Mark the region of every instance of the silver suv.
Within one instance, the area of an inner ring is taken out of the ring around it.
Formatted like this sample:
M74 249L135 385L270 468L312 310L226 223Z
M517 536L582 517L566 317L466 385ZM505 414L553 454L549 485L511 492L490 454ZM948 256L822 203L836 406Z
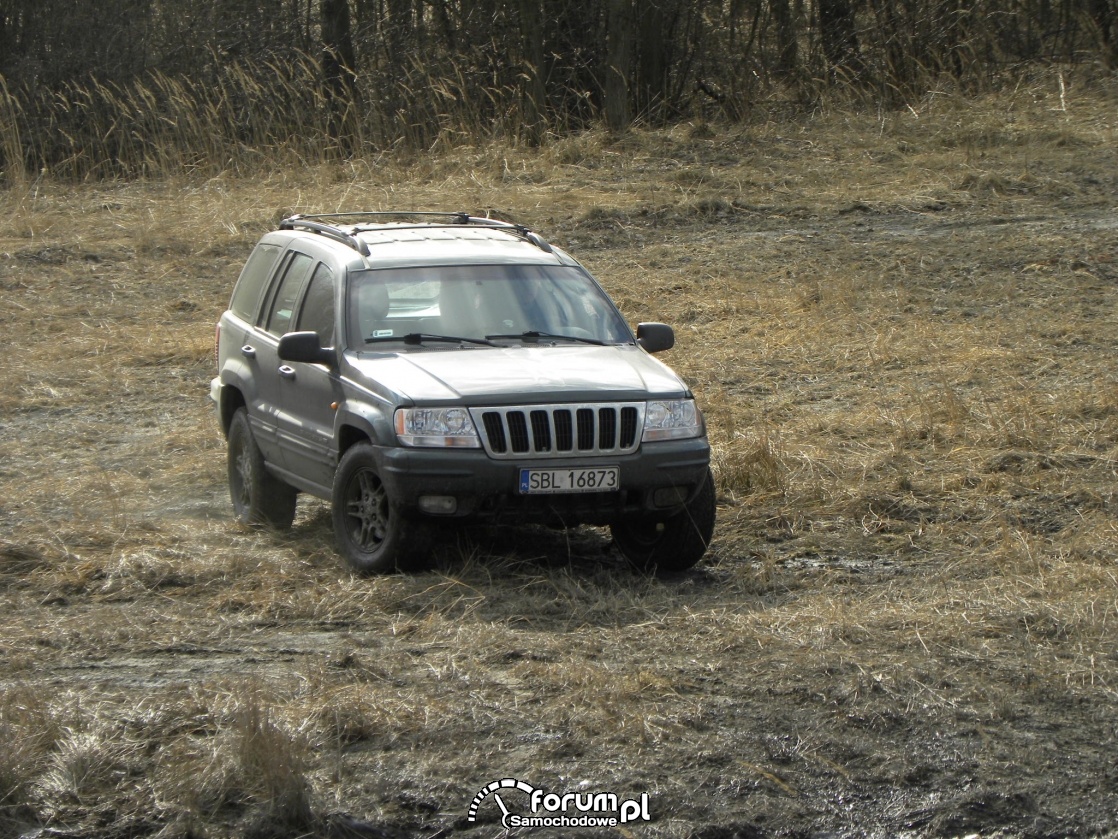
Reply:
M671 572L691 568L705 553L715 524L715 497L703 418L689 389L674 372L650 355L675 344L670 326L642 322L634 334L605 292L579 262L523 226L465 214L366 212L290 217L260 240L242 270L229 306L216 328L218 374L210 389L228 445L228 476L235 515L243 522L290 527L299 491L330 500L339 551L361 573L413 568L426 551L434 519L609 525L620 553L639 568Z

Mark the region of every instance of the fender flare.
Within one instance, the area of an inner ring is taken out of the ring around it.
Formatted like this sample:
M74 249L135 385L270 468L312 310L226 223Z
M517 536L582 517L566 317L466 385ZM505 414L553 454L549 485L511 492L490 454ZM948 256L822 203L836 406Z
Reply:
M383 407L363 402L348 402L339 408L335 421L335 443L338 460L351 445L365 437L373 444L379 446L393 446L395 435L392 425L392 414Z
M220 372L218 377L220 381L218 408L218 413L223 431L227 434L235 408L231 410L228 395L230 391L237 391L240 395L240 403L247 407L253 404L256 394L256 389L251 375L244 375L245 366L231 359Z

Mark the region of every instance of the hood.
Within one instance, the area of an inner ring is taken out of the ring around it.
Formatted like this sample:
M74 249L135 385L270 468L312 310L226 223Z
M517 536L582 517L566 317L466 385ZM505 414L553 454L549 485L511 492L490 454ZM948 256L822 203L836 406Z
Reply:
M518 404L528 402L636 401L652 397L681 397L689 392L685 384L665 365L635 346L558 346L543 345L493 348L436 349L403 353L363 354L349 357L362 384L375 390L389 389L403 399L419 404L457 402L472 405Z

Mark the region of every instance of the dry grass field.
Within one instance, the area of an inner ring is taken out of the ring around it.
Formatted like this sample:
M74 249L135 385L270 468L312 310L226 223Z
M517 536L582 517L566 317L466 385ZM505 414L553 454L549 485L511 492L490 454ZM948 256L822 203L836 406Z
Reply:
M1118 93L1113 82L1064 86L1053 73L981 102L936 94L906 110L761 119L735 130L694 124L614 138L591 132L538 148L478 147L230 177L71 185L42 177L0 193L0 726L0 835L39 837L499 837L503 832L492 796L469 823L468 804L487 782L513 777L553 792L648 793L652 820L591 833L622 838L1118 836ZM627 572L603 532L479 528L443 534L427 572L378 578L351 577L333 551L327 507L305 499L290 534L248 530L233 524L225 483L224 444L208 400L215 323L251 244L284 213L384 208L490 211L530 224L583 259L633 320L663 320L677 327L678 346L665 357L693 386L709 417L719 495L719 525L706 561L679 579L652 580ZM520 835L592 835L542 829Z

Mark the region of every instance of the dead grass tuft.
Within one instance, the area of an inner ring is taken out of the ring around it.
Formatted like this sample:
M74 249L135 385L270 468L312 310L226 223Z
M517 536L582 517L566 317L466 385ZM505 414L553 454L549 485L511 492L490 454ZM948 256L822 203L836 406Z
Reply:
M719 491L733 495L746 495L756 493L766 493L781 494L785 491L787 470L778 442L766 435L756 439L737 437L714 447L712 453L712 463Z

